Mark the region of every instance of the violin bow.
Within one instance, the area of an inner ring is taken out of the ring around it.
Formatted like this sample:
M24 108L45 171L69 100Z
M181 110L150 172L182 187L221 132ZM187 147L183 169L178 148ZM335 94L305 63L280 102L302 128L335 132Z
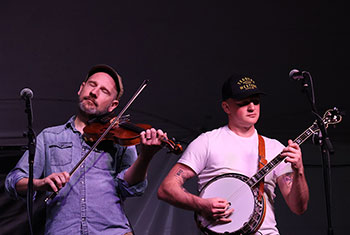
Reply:
M79 161L75 166L69 173L70 176L74 174L76 171L90 154L97 146L120 119L125 112L139 95L144 89L147 85L149 81L150 80L144 80L140 86L124 107L120 112L114 119L110 124L108 127L101 135L98 139L90 149ZM59 188L56 192L52 192L47 198L46 196L45 202L47 202L55 197L59 193L60 189Z

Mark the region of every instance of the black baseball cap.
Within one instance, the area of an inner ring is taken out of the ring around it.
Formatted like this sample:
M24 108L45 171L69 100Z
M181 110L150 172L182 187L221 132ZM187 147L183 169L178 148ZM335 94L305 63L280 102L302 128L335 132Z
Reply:
M122 80L121 76L117 73L115 69L114 70L111 66L104 64L96 64L98 65L94 65L89 71L85 80L86 81L87 81L89 77L96 73L101 72L107 73L109 75L114 79L116 87L117 92L117 96L116 99L119 100L123 94L124 92L123 83L122 85Z
M257 83L254 79L249 76L238 74L233 74L225 81L222 87L222 100L224 101L230 98L236 99L237 100L241 100L254 95L266 94L264 92L259 89Z

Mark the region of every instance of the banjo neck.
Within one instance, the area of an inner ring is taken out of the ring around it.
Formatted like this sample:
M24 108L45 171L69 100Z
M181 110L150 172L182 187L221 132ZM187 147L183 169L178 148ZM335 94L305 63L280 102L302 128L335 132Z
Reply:
M281 154L279 154L275 157L255 174L250 178L248 179L246 183L252 188L277 166L277 165L283 161L286 157L281 156ZM338 113L340 112L335 108L332 110L327 110L322 120L326 128L328 127L328 124L332 124L339 123L342 119L340 115ZM293 141L299 145L300 145L305 141L311 136L319 131L319 127L317 123L317 121L316 121L307 129Z

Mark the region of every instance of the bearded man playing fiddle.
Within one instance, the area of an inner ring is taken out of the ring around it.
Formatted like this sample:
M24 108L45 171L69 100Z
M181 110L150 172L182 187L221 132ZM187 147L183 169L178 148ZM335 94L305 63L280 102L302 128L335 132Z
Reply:
M46 204L46 217L45 234L79 234L83 235L92 234L117 235L132 234L132 228L123 210L123 202L127 197L142 195L147 185L146 173L150 162L154 154L161 148L162 140L166 135L161 130L149 129L141 133L141 148L138 156L135 146L123 147L117 144L112 144L107 148L95 148L72 176L68 173L91 148L91 144L84 140L84 129L90 119L109 113L116 108L123 93L122 77L109 65L96 65L91 68L85 80L80 86L78 93L79 101L77 114L71 117L65 124L44 129L38 136L36 140L36 147L33 185L35 191L46 191L48 195L59 190L58 195ZM14 198L21 198L26 194L28 185L28 151L26 151L15 167L8 175L6 179L6 189Z

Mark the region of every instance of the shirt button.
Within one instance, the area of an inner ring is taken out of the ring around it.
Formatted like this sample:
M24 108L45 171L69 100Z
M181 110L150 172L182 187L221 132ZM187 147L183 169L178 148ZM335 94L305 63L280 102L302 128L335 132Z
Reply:
M80 200L85 201L85 199L83 198Z

